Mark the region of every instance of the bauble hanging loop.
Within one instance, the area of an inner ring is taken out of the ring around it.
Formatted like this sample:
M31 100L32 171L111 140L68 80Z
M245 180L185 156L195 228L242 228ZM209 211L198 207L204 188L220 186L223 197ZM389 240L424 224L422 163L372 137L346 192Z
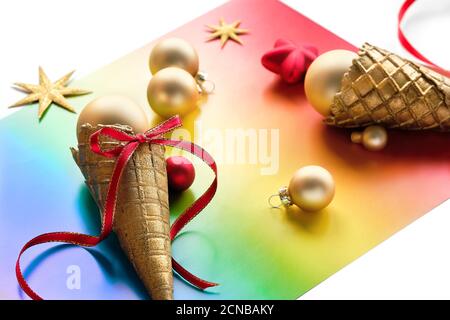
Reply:
M215 88L215 83L212 81L208 79L208 74L205 72L201 71L200 70L195 77L196 82L197 82L199 93L204 94L210 94L214 92Z
M284 186L280 188L277 194L271 195L268 199L268 201L269 205L273 208L279 208L283 206L288 206L292 205L292 202L289 196L288 189L286 186ZM276 205L273 204L273 198L277 198L280 200L280 204Z

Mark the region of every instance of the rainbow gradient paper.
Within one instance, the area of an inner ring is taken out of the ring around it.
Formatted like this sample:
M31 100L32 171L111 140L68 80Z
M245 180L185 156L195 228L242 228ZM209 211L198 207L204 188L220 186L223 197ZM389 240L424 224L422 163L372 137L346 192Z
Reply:
M279 37L317 46L321 52L339 48L357 50L353 46L279 2L247 0L231 2L166 35L184 38L195 46L200 56L201 68L216 85L216 90L197 112L184 118L184 126L196 141L206 147L219 162L219 186L217 194L210 206L186 228L173 244L173 254L182 265L200 277L222 284L207 292L198 291L176 277L175 282L175 299L295 299L414 220L450 197L450 134L426 132L389 132L390 144L380 153L369 152L350 142L349 131L326 127L305 99L302 85L286 86L261 66L260 59ZM98 212L83 182L83 178L72 158L68 147L76 145L75 126L77 116L55 106L51 107L41 122L37 121L37 107L29 106L0 122L0 298L24 298L15 278L14 265L19 250L24 243L38 234L51 231L78 231L97 234L99 230ZM22 262L31 287L45 298L62 299L132 299L148 297L113 235L99 246L88 250L72 246L42 245L26 254ZM147 108L146 89L150 77L148 57L154 42L72 84L95 92L88 96L70 98L78 111L94 97L109 94L126 94ZM337 186L335 198L328 208L318 213L308 214L295 209L279 210L269 208L267 198L288 182L294 171L303 165L322 165L333 174ZM215 132L219 137L231 130L279 129L279 170L274 175L261 175L262 163L243 163L226 157L218 142L212 143L202 132ZM205 24L216 24L222 16L228 22L240 19L250 33L241 37L245 45L229 42L222 50L218 41L206 42ZM205 190L213 177L205 165L197 164L197 180L191 190L171 199L172 219ZM66 282L74 269L81 271L81 289L69 289Z

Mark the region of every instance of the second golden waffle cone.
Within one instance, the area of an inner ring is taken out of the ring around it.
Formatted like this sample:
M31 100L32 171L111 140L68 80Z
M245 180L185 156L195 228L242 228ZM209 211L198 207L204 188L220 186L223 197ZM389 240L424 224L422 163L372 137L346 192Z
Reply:
M427 68L416 64L387 51L365 43L359 52L359 57L354 60L349 70L343 77L340 91L336 94L331 109L331 115L324 120L329 125L344 127L362 127L374 124L380 124L386 127L413 130L419 130L432 129L444 131L450 131L450 79Z
M152 298L156 300L173 300L173 279L171 259L171 249L167 178L163 146L148 144L141 144L134 153L125 168L120 181L113 228L119 240L120 244ZM95 127L88 124L82 126L78 146L78 150L72 149L74 159L86 179L86 183L102 214L109 185L115 164L115 159L110 159L94 153L90 150L89 139L91 134L101 128L101 126ZM103 148L107 149L118 145L118 142L105 139L101 141ZM113 126L116 128L131 133L130 127L122 126Z

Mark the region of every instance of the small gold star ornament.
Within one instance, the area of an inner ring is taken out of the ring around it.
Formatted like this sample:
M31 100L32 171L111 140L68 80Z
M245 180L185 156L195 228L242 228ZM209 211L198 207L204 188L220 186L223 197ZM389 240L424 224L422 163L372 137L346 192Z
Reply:
M75 110L64 97L69 96L74 96L87 94L92 92L83 89L68 87L66 86L74 71L72 71L53 83L49 79L41 67L39 67L39 84L16 83L14 84L16 88L29 94L26 97L13 104L10 108L22 106L30 104L39 100L39 107L38 116L40 120L52 102L70 111L75 113Z
M236 21L230 24L225 23L224 18L220 18L219 25L207 25L207 26L212 34L207 40L210 41L215 39L220 38L222 49L230 38L231 39L238 43L242 45L243 43L241 39L240 39L238 35L245 34L249 32L249 30L239 28L241 21Z

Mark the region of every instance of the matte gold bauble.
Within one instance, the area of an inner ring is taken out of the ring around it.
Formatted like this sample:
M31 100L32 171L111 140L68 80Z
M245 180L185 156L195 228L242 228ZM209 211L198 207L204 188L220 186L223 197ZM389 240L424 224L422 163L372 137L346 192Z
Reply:
M88 123L94 126L99 124L108 125L119 124L131 126L135 133L142 133L149 129L150 125L143 108L136 103L131 99L125 96L117 95L109 95L101 97L95 99L86 105L79 115L77 125L77 138L80 131L81 125Z
M185 40L178 38L169 38L158 42L151 52L149 60L150 70L153 75L164 68L171 67L177 67L185 70L194 76L198 73L199 67L199 60L198 55L194 47Z
M303 210L308 211L318 211L326 207L333 200L335 189L335 184L332 175L325 169L319 166L306 166L296 171L291 180L288 187L288 194L291 202Z
M376 125L366 127L362 132L352 132L351 137L352 142L355 143L362 144L367 150L374 151L378 151L383 149L386 147L388 140L388 135L386 130L384 127Z
M362 134L362 143L367 150L374 151L378 151L383 149L387 145L388 137L386 129L382 126L370 126L365 128Z
M196 81L191 74L182 69L174 67L170 67L161 70L154 75L150 81L148 86L147 93L148 101L154 112L164 118L168 118L175 115L183 116L193 110L197 105L200 97Z
M333 50L324 53L315 59L309 67L305 76L304 86L307 99L314 109L325 117L329 115L331 106L335 95L339 90L341 86L341 80L352 64L352 60L359 56L354 52L346 50Z

